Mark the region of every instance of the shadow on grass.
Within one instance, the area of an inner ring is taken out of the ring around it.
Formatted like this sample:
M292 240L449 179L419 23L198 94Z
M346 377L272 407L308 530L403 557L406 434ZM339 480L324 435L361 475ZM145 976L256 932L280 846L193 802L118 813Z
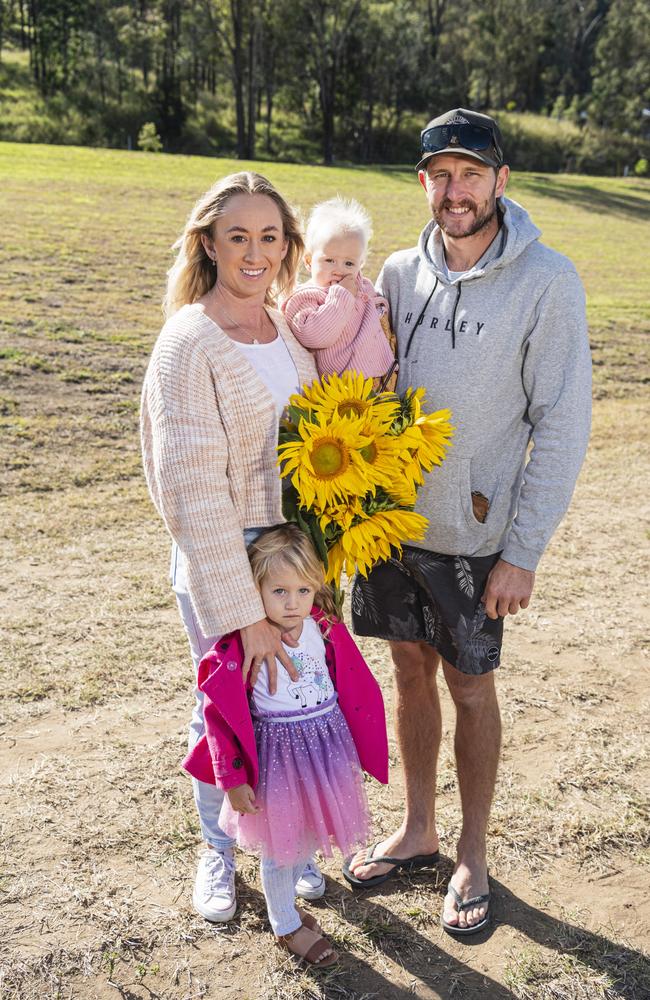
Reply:
M456 940L466 947L477 947L486 942L499 926L509 926L534 943L556 952L559 957L569 954L598 975L611 978L616 995L623 1000L642 1000L650 995L650 963L644 954L599 934L553 917L516 896L507 886L490 877L492 921L485 931ZM373 896L384 895L392 888L404 893L404 877L354 896L356 904L364 903L354 915L346 911L344 890L338 894L349 923L357 923L362 934L367 926L390 929L386 937L374 933L375 944L389 958L438 992L442 1000L450 1000L457 995L461 983L464 996L489 996L491 1000L514 1000L515 996L508 988L484 975L468 968L465 964L417 932L413 926L395 915L388 906L373 902ZM440 911L447 881L452 868L450 861L447 877L439 878L440 872L436 872L434 890L440 889ZM423 952L426 948L429 967L445 970L435 976L422 975ZM377 978L377 972L368 966L357 974L371 985ZM408 881L421 888L429 881L424 875L412 876ZM407 949L390 941L391 936L409 941ZM397 990L386 995L398 997L412 996L411 992ZM414 968L409 962L415 957Z
M443 1000L457 1000L459 995L494 1000L516 1000L514 993L488 976L471 969L420 933L412 924L399 918L386 906L371 902L372 893L353 896L339 884L328 879L328 893L322 900L309 904L310 911L322 921L322 914L329 909L352 928L359 937L414 979L424 984ZM296 962L296 968L313 978L320 1000L346 999L376 997L382 1000L412 1000L414 993L412 988L397 985L372 965L372 954L367 957L348 951L340 929L329 935L341 958L335 966L321 969ZM261 924L260 932L268 938L270 950L272 938L267 922L265 901L261 892L250 884L240 883L238 893L240 908L237 916L217 932L233 939L242 932L241 914L254 910ZM288 968L287 975L291 975L293 961L287 953Z
M548 177L537 175L517 175L516 179L521 188L538 196L551 198L561 202L567 202L597 213L604 213L636 220L643 219L650 219L650 197L643 198L636 195L603 190L587 183L568 183L556 177ZM633 186L631 190L640 190L639 186Z

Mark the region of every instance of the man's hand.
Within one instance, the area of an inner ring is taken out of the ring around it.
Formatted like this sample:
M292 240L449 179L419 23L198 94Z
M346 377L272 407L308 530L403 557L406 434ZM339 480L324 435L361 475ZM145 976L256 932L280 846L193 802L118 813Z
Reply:
M292 662L282 644L280 630L267 620L263 619L251 625L243 627L240 631L243 646L244 656L242 667L242 673L245 684L249 673L251 686L256 683L262 664L266 660L268 668L269 686L269 694L276 694L277 684L277 677L276 656L283 665L293 681L298 680L299 676ZM286 636L285 640L289 646L299 645L296 641Z
M255 793L249 784L244 784L227 791L227 794L231 807L242 815L246 813L253 814L259 813L261 807L255 803Z
M481 599L485 605L487 616L492 619L509 614L516 614L518 610L528 608L535 581L535 573L513 565L500 558L488 575L485 589Z
M344 276L338 283L341 286L345 288L356 297L358 292L357 276L350 273Z

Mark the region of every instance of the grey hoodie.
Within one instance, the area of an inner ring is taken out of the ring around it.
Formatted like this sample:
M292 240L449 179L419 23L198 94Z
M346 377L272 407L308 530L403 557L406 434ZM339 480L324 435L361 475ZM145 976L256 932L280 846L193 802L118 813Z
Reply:
M591 365L582 283L569 259L539 243L540 232L522 207L507 198L499 199L503 223L496 238L478 263L458 280L449 279L440 229L431 221L421 234L418 246L389 256L378 279L376 288L390 303L393 328L397 336L399 365L398 392L421 385L427 389L426 410L450 407L456 432L445 462L426 477L415 508L429 518L429 530L419 546L446 554L487 555L502 550L502 558L515 565L533 571L568 506L587 447L591 409ZM472 512L471 491L480 491L491 505L485 523L478 523ZM532 449L527 465L526 457L532 437Z

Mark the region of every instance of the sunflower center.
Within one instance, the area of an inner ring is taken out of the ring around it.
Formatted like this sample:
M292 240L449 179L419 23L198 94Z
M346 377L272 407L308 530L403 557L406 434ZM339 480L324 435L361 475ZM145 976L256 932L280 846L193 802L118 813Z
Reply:
M318 478L325 480L335 478L345 473L350 464L349 450L341 441L334 438L323 437L316 442L311 452L311 459L314 472Z
M361 454L364 459L370 464L374 464L378 454L378 450L374 442L371 441L367 446L361 449Z
M367 408L367 404L361 400L351 399L340 401L337 406L340 417L345 417L349 416L356 417L362 416Z

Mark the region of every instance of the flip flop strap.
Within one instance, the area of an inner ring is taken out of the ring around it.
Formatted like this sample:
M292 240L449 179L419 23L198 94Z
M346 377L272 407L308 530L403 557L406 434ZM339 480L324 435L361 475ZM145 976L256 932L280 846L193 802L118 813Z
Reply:
M367 849L364 864L375 863L405 864L412 859L404 859L387 856L374 857L374 852L379 845L378 843Z
M448 892L452 894L457 905L459 912L464 911L474 906L480 905L489 901L490 897L490 892L463 901L462 897L453 885L449 884L448 888Z

